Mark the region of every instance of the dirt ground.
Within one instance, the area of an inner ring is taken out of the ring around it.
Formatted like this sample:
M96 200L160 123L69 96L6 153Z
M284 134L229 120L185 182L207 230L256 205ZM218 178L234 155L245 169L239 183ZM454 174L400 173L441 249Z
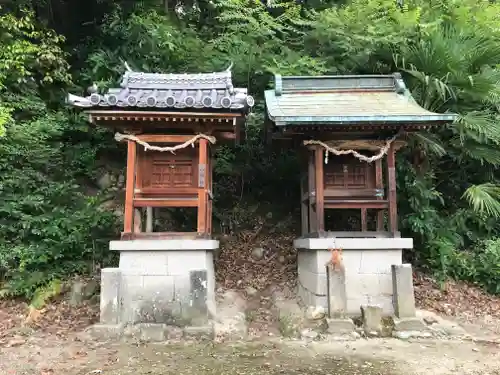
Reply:
M370 375L383 374L387 375L462 374L500 374L500 348L496 345L457 341L438 341L434 340L404 341L393 339L374 339L349 342L317 342L289 341L276 339L260 340L256 342L215 344L203 342L147 344L135 342L98 342L88 339L83 333L64 338L35 334L27 339L23 344L0 348L0 375L85 375L92 374L115 375L158 375L162 374L195 375L230 374L247 375L262 374L266 375L283 374L326 375Z
M476 341L438 340L361 339L345 342L280 340L276 317L272 312L271 291L274 287L293 289L296 272L295 257L290 238L260 237L250 234L222 244L222 250L217 260L217 273L218 289L235 289L246 298L248 328L253 341L242 343L178 343L147 344L139 342L100 342L90 339L84 329L98 320L98 303L85 302L75 309L63 298L46 306L30 324L26 324L29 309L26 303L15 301L0 301L0 375L158 375L163 374L192 375L255 375L293 374L316 375L408 375L449 374L500 375L500 298L488 295L476 287L462 283L448 282L442 287L428 276L416 273L414 280L416 300L419 308L434 312L445 318L459 323L471 335L481 340Z

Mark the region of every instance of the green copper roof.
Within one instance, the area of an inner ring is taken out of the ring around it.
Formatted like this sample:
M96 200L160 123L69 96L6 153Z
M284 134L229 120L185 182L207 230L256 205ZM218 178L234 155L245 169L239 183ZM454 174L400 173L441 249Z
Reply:
M456 114L440 114L431 112L418 105L406 87L399 73L391 75L312 76L306 77L291 76L287 77L275 75L275 89L265 91L265 97L268 116L277 126L319 124L332 125L374 123L424 123L428 125L435 123L448 123L455 120Z

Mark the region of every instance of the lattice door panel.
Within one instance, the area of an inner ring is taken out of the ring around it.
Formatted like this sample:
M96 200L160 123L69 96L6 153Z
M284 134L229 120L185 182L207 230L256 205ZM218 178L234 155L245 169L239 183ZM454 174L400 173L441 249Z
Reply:
M374 185L373 177L374 175L373 171L374 165L357 161L357 159L349 157L336 157L331 157L328 164L324 165L324 179L326 188L349 189L347 188L357 189L368 188Z
M156 152L152 151L144 152L139 155L139 168L141 169L140 176L141 184L143 188L165 189L174 188L192 188L197 186L197 182L198 154L189 150L181 150L178 155L176 154Z
M194 181L193 160L157 160L153 159L151 169L151 187L156 188L190 187L194 187Z

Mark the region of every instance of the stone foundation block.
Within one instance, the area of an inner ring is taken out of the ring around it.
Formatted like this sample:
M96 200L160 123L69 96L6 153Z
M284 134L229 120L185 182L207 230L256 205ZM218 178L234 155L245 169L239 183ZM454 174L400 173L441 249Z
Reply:
M383 312L381 306L370 305L361 306L363 329L365 333L370 336L377 336L381 335L382 331L382 318Z
M118 324L120 320L120 308L119 304L120 298L121 271L117 268L105 268L101 270L101 281L100 304L100 324L109 325Z
M169 240L148 240L114 241L110 243L111 250L120 251L119 268L103 269L101 279L101 323L130 325L145 324L182 327L187 326L206 326L215 312L215 278L212 252L218 245L218 241L173 239ZM156 329L144 327L144 335L158 340L162 338Z
M420 332L428 331L428 327L426 325L421 319L417 318L405 318L403 319L394 319L394 330L397 331L422 331Z
M327 329L327 333L335 335L342 335L351 334L351 333L356 331L356 327L354 323L351 319L327 319L328 328Z
M124 333L124 329L123 325L119 324L96 324L90 327L85 331L93 338L99 340L118 340L122 337Z
M205 325L207 326L188 327L184 327L183 331L184 333L184 338L188 339L203 340L213 340L214 338L214 329L213 325Z
M141 340L148 342L161 342L166 340L166 334L167 325L163 324L155 324L141 323L136 326L140 333Z
M394 315L393 294L393 278L392 265L400 266L402 262L402 249L412 248L412 238L332 238L299 238L293 242L298 251L298 265L299 295L305 305L322 306L327 309L330 302L332 317L345 315L350 316L357 316L361 305L381 305L385 317ZM327 249L332 247L343 248L343 260L345 271L344 275L336 274L330 276L330 289L328 290L326 264L331 258L331 252ZM341 314L344 309L346 314Z
M400 265L391 265L392 277L393 291L394 311L396 316L401 319L406 318L411 318L416 316L416 311L414 293L412 268L410 264L404 264Z

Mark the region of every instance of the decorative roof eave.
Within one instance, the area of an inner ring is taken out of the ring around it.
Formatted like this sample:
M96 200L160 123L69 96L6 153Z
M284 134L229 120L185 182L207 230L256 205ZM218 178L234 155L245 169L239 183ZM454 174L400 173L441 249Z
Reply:
M196 123L200 122L207 123L213 123L217 122L230 123L234 124L239 118L243 118L243 114L237 112L231 113L197 112L179 112L125 111L94 110L84 111L89 117L89 122L94 123L105 121L106 122L112 121L110 122L118 121L122 123L127 121L132 122L142 121L151 122L163 122Z
M249 112L255 103L254 99L248 92L246 88L234 88L231 79L231 67L222 72L190 74L170 74L135 72L130 69L126 63L127 71L122 75L121 88L112 88L102 95L95 84L89 88L89 95L84 97L71 94L67 95L67 103L78 108L98 108L116 110L120 108L146 110L162 110L169 111L182 109L186 110L215 110Z
M323 116L325 117L316 116L273 117L269 116L270 120L274 122L276 126L280 127L287 126L300 126L317 125L324 126L351 125L368 125L385 124L404 125L409 123L427 125L453 122L457 116L453 114L445 114L441 115L415 116Z
M282 76L279 74L275 74L275 85L274 92L276 96L292 93L311 92L320 93L332 90L339 91L348 91L387 90L394 91L399 94L405 93L407 89L400 73L395 73L390 75L349 75L327 76Z

